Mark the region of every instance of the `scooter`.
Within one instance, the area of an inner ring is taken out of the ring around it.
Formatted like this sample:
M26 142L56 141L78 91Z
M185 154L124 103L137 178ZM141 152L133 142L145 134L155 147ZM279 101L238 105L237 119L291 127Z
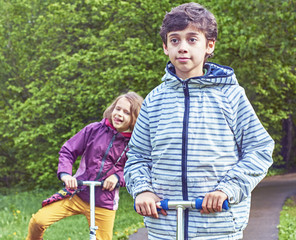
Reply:
M201 210L202 208L203 197L199 197L194 200L190 201L177 201L166 199L163 200L155 204L159 207L160 207L165 210L174 209L176 209L177 213L177 219L176 240L184 240L184 210L187 208L196 209ZM228 200L224 200L222 207L225 211L229 209Z
M98 226L95 226L95 187L98 186L100 187L103 186L104 181L87 181L77 180L78 187L79 186L89 186L90 192L90 238L88 239L92 240L96 240L96 231L98 228ZM116 187L119 187L119 183L117 183Z
M177 217L176 236L176 240L185 240L184 237L184 210L187 208L192 209L196 209L201 210L202 208L203 197L199 197L194 200L183 201L181 200L173 200L165 199L161 201L156 203L156 204L159 208L158 207L158 211L160 211L160 208L167 210L175 209L177 212ZM224 200L222 207L224 210L228 210L229 208L228 200ZM134 209L136 209L135 204L134 205Z

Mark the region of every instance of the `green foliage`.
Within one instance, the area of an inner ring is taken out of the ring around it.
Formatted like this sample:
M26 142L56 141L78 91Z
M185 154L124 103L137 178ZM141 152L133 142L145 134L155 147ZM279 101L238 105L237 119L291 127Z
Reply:
M278 227L279 231L279 240L285 240L296 239L296 198L295 196L286 200L285 204L280 214L280 223Z
M282 159L279 153L281 149L281 139L285 133L282 130L282 120L287 118L291 115L295 122L296 116L294 111L296 104L295 93L296 95L295 56L296 49L295 40L296 29L295 25L296 13L290 9L295 9L295 1L286 0L282 1L275 0L267 1L256 0L246 4L241 1L235 1L225 0L220 2L213 9L217 16L220 27L220 39L217 43L217 61L231 66L235 69L240 84L245 87L247 94L263 124L272 136L276 143L274 158L278 165Z
M111 0L97 1L83 0L56 1L16 0L8 1L0 0L0 85L1 89L0 108L0 168L1 184L6 186L19 184L21 180L25 185L42 187L55 185L59 149L64 142L87 124L101 119L103 111L117 95L129 90L135 91L144 96L160 83L163 70L168 59L163 53L161 40L158 33L164 14L173 7L185 2L180 0L176 1L131 0L123 1ZM281 164L281 140L284 134L282 130L282 121L289 117L295 120L295 100L296 88L295 65L295 10L295 2L290 0L253 1L247 4L242 1L221 0L217 2L199 1L211 10L217 17L219 29L219 37L216 47L214 61L234 68L240 84L244 86L257 114L276 142L275 160L277 164Z

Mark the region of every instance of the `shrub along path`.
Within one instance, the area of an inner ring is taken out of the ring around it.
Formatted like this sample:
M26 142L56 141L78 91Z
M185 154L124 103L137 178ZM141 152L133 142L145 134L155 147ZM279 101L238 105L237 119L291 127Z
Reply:
M252 200L250 217L248 225L244 232L244 240L278 240L278 229L280 212L285 201L289 197L296 194L296 173L292 173L288 174L268 177L258 184L258 186L254 190L252 194ZM147 230L144 228L140 228L138 232L130 236L128 240L147 240Z

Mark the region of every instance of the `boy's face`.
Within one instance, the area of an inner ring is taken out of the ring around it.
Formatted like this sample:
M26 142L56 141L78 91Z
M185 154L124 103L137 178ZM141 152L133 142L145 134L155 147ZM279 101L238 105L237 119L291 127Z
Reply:
M192 77L203 76L203 67L206 54L211 54L214 50L215 42L210 40L207 42L205 35L192 25L188 25L186 29L179 31L172 31L167 34L167 45L163 44L164 53L169 56L170 60L175 67L177 76L184 80Z

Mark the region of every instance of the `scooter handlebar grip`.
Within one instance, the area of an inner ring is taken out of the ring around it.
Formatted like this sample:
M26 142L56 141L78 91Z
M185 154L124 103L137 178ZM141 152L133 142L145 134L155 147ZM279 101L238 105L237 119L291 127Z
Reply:
M222 207L224 210L228 210L229 208L229 204L228 200L225 200L223 203Z
M82 180L78 180L76 178L77 183L77 186L83 186L83 181ZM65 188L66 184L63 182L62 183L62 184Z
M81 180L77 180L77 185L79 186L83 186L83 181Z
M119 188L120 187L120 183L118 181L115 187L115 188ZM101 182L101 187L103 187L104 181L103 179Z
M195 201L195 208L198 209L202 209L202 206L203 198L196 198Z
M203 198L199 197L201 198L196 198L195 203L196 209L200 209L198 210L202 209L202 206ZM229 204L228 200L226 200L223 202L222 209L227 210L229 209Z
M168 204L169 199L165 199L161 201L160 200L160 205L162 209L167 210L169 209Z

